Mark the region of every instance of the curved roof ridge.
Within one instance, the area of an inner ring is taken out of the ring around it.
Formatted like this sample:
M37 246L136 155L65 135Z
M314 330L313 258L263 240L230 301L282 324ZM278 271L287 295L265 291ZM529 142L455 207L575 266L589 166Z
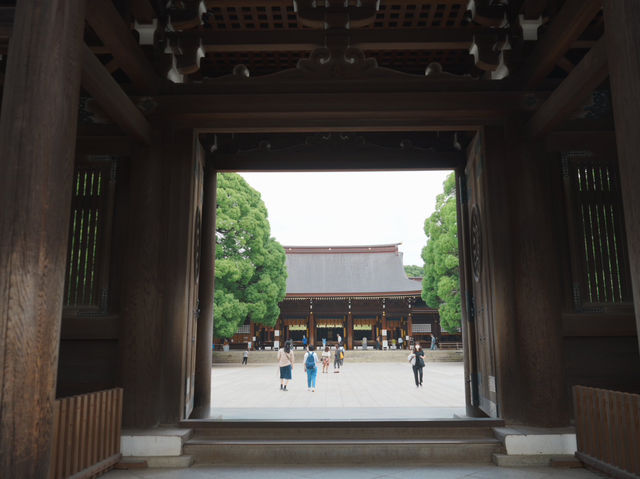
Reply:
M399 243L394 243L378 245L362 245L312 246L283 246L287 254L321 254L344 253L380 253L384 252L399 253L398 246L403 243L397 242Z
M348 294L361 295L381 295L414 293L418 295L422 288L421 284L407 278L403 265L403 254L398 249L399 242L387 245L343 247L284 247L287 254L286 262L288 271L287 286L287 295L328 295L332 296Z

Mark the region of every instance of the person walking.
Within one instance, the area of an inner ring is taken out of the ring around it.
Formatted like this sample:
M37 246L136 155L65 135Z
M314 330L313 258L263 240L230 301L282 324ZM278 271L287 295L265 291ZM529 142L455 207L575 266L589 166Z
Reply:
M292 379L292 372L294 364L294 355L291 349L291 345L289 341L286 341L284 347L284 348L279 350L277 355L280 372L280 389L283 391L287 391L287 386L288 382Z
M303 334L302 342L303 346L303 349L307 350L306 349L308 341L306 335Z
M437 348L437 340L435 336L431 332L431 342L430 349L432 350L436 350Z
M242 365L247 365L249 352L248 349L243 352L243 356Z
M403 349L403 339L401 335L398 338L397 342L398 344L398 349Z
M340 346L336 346L334 357L333 365L334 369L334 373L339 373L340 365L341 367L341 362L340 358L341 354Z
M420 388L423 384L423 369L425 366L424 357L424 353L419 342L416 342L412 351L408 356L408 360L411 365L413 370L416 387Z
M304 369L307 374L308 391L309 390L315 393L317 374L317 365L319 361L316 353L315 352L315 346L309 344L308 350L305 354L304 359Z
M322 373L328 373L328 371L330 363L330 348L327 346L325 346L321 356L322 360Z

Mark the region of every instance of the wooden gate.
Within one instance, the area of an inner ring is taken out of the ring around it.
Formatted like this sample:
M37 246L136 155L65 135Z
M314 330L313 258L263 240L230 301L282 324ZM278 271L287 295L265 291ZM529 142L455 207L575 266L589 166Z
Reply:
M195 379L196 350L197 338L197 324L200 311L198 298L201 248L201 231L203 195L204 160L201 147L196 140L192 174L190 234L191 241L190 260L189 288L188 292L189 312L187 323L185 355L184 361L185 369L185 387L184 418L188 418L193 410L195 389L194 385Z
M478 133L469 148L467 165L465 169L466 201L466 218L468 223L464 229L468 236L465 242L467 248L466 255L470 264L465 270L470 277L466 278L469 296L468 307L469 322L473 332L470 336L475 337L474 360L477 370L476 376L471 378L474 390L477 394L478 407L491 417L497 417L499 413L496 396L494 331L492 310L491 271L487 250L487 232L485 224L486 212L486 182L483 174L484 152L482 134Z

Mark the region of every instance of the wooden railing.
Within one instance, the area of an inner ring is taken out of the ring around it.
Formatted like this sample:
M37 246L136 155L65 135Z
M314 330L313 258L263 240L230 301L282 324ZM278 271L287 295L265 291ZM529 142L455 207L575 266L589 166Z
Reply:
M54 438L49 479L61 479L71 477L75 479L94 477L112 468L121 459L120 442L122 415L122 388L113 389L55 400L54 421Z
M577 439L577 448L576 457L590 466L619 478L640 478L640 395L579 386L573 386L573 392Z

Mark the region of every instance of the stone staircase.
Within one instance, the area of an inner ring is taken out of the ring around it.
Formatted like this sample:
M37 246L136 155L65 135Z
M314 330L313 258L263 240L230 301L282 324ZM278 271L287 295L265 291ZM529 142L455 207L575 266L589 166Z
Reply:
M490 463L494 454L504 452L502 443L494 436L493 428L504 426L503 421L490 419L445 419L439 420L359 421L267 421L263 422L190 420L182 422L180 427L193 428L194 435L183 444L184 455L192 456L196 464L301 464L327 463L336 464L415 464L454 462L459 463Z
M345 360L347 364L352 362L356 363L395 362L406 362L409 351L405 350L392 350L378 351L370 349L368 350L347 350L345 356ZM425 350L425 360L428 362L463 362L463 350ZM234 364L241 365L243 354L243 350L233 350L229 351L213 351L213 364ZM260 364L274 364L276 361L276 351L251 351L249 354L249 365ZM297 360L301 361L304 354L302 349L294 351Z

